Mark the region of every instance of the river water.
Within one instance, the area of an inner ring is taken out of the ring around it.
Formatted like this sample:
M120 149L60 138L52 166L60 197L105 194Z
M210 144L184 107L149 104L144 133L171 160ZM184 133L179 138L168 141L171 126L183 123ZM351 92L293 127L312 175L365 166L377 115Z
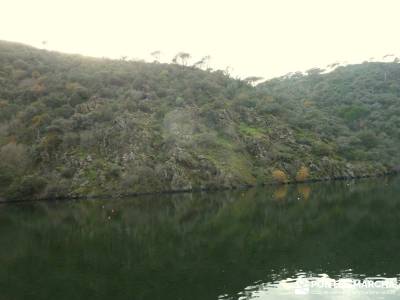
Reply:
M173 300L214 299L400 299L398 279L400 275L400 176L382 178L262 187L247 190L143 196L125 199L116 199L33 202L0 205L0 299L169 299Z

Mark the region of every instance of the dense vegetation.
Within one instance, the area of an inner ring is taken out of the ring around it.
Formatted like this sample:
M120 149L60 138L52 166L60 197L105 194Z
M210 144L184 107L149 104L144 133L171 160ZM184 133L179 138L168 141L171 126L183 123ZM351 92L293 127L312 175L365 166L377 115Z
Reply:
M111 194L115 195L146 192L211 188L313 179L373 175L393 171L400 163L400 155L397 150L400 145L400 67L398 63L367 63L339 68L325 75L319 70L310 70L307 75L295 74L272 80L253 86L250 81L235 79L224 71L202 70L197 66L187 66L186 56L167 64L120 60L98 59L50 52L8 42L0 42L0 198L15 199L30 197L54 197Z

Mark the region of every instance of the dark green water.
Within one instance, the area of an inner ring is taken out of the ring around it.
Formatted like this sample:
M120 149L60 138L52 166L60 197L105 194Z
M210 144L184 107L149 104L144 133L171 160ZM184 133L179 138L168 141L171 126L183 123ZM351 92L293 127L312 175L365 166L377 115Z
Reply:
M185 299L400 299L397 281L400 271L400 177L385 178L260 188L243 191L148 196L129 199L29 203L0 205L0 299ZM389 288L307 288L302 285L329 279L337 283L347 279L359 279L366 283L366 277L394 278L396 286Z

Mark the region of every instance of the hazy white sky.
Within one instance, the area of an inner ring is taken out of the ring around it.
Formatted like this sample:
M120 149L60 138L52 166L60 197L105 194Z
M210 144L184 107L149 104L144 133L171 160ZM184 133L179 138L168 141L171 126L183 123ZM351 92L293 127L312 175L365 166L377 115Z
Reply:
M180 51L190 52L195 59L207 55L211 56L211 65L216 68L224 69L228 66L232 67L234 76L262 76L266 78L282 75L291 71L304 70L317 66L323 66L336 61L358 62L373 57L380 58L386 54L400 54L400 1L396 0L217 0L40 0L0 0L0 39L25 43L40 47L43 40L48 41L47 49L93 56L141 58L150 60L149 53L155 50L161 50L163 54L161 60L170 61L172 55Z

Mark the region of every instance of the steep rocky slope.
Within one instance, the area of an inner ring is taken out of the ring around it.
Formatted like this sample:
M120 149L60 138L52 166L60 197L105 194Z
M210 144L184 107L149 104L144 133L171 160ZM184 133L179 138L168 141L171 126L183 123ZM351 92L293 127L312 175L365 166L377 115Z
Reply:
M340 68L326 75L314 70L307 75L296 74L268 81L255 87L242 80L235 79L222 71L202 70L192 66L90 58L45 51L14 43L0 42L0 198L7 199L101 195L119 195L135 193L229 187L299 180L374 175L392 171L400 162L398 151L400 135L400 65L396 63L368 63Z

